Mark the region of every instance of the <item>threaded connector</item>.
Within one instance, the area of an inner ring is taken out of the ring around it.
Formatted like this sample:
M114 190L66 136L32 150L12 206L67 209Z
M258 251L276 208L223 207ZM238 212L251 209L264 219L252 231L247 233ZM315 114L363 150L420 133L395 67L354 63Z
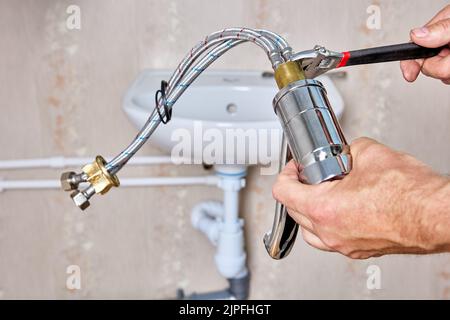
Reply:
M113 187L118 187L120 184L119 180L116 175L108 172L105 159L101 156L97 156L92 164L85 165L82 169L83 173L77 174L71 171L63 173L60 178L62 190L69 191L75 190L70 196L74 202L81 210L85 210L90 204L89 199L96 193L105 194ZM83 190L78 190L78 186L84 182L89 183L89 186Z

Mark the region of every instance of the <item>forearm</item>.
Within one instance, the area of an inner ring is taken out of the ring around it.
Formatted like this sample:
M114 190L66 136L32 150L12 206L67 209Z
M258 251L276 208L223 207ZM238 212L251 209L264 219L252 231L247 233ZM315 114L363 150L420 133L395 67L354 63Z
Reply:
M421 241L424 247L430 252L450 252L450 178L442 176L435 180L431 187L431 193L429 196L422 198L422 209L419 213L422 218L420 222L423 227L421 231Z

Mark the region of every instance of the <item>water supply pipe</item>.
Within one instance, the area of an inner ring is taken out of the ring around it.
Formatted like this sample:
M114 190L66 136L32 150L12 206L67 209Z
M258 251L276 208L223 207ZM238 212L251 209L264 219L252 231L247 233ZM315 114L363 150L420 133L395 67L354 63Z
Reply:
M178 177L155 177L133 178L123 178L121 181L121 186L128 187L164 186L173 186L202 185L217 186L220 180L217 176L211 175L206 176ZM4 180L0 179L0 191L11 190L43 189L60 189L60 180L45 180L41 179L31 180Z
M53 157L40 158L28 159L0 160L0 170L22 169L45 168L54 168L77 167L89 162L94 157L70 157L57 156ZM145 165L168 164L176 163L176 159L171 158L171 156L141 156L132 158L128 163L130 165ZM110 159L114 157L109 157L106 159Z

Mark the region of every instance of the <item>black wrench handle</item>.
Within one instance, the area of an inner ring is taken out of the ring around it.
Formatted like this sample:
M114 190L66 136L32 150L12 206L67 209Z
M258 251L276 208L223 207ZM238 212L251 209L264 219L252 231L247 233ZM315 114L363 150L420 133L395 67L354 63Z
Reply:
M445 46L437 48L428 48L412 43L403 43L394 45L384 46L365 49L343 52L343 57L338 67L357 65L396 61L417 59L433 57L438 54Z

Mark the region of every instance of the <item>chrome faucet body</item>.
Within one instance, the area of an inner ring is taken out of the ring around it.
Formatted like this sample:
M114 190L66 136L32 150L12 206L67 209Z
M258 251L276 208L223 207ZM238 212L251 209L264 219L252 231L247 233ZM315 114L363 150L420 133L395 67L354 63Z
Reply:
M281 123L284 133L280 163L280 169L292 158L303 168L300 173L302 182L309 184L318 184L325 181L341 178L351 171L351 157L349 148L336 117L328 101L325 88L319 81L306 79L293 82L279 91L273 101L274 109ZM264 236L264 243L270 256L275 259L280 259L288 255L294 243L298 229L298 225L288 214L285 206L277 202L273 228Z

